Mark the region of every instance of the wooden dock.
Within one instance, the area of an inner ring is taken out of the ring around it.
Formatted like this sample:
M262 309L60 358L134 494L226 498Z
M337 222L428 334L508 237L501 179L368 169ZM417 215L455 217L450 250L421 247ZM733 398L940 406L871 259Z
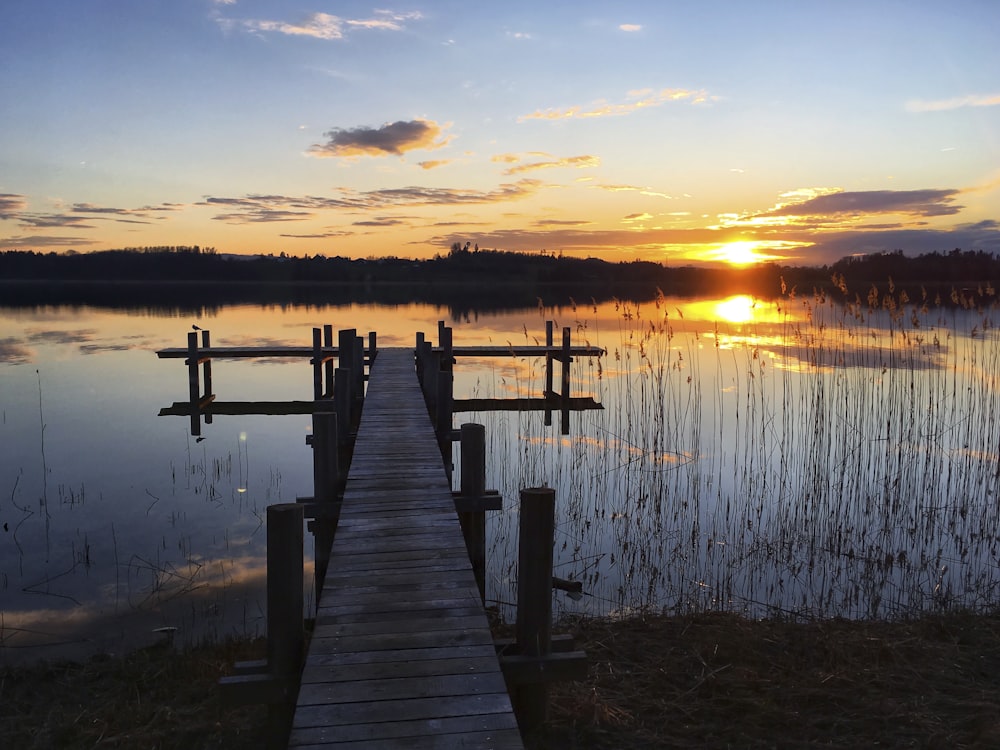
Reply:
M381 349L373 364L336 533L296 705L289 747L380 748L519 748L523 746L461 530L434 430L415 374L413 349Z

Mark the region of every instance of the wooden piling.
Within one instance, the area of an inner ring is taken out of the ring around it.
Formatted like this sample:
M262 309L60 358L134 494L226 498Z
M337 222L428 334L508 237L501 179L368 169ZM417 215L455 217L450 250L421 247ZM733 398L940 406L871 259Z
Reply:
M190 331L188 335L188 355L187 359L189 382L189 399L191 410L191 417L190 428L192 436L201 436L201 423L200 406L201 394L199 366L198 335L196 331Z
M332 506L337 501L340 478L338 440L338 417L336 411L336 405L330 398L314 402L312 443L313 457L314 489L313 502ZM325 514L321 514L313 523L314 534L315 584L317 604L321 595L322 583L325 578L337 521L336 516L329 517Z
M360 414L360 408L357 402L357 396L354 376L355 362L355 341L357 337L356 329L341 329L338 333L338 344L339 358L338 367L349 372L351 407L348 423L353 428Z
M551 653L552 572L554 531L555 489L543 488L522 489L520 493L520 508L518 553L517 608L515 634L518 653L523 656L541 658ZM521 684L515 689L514 706L522 732L531 732L546 721L548 686L543 682Z
M267 506L267 615L268 619L267 658L270 673L286 686L286 700L269 706L268 747L282 748L286 745L298 690L298 678L301 671L305 642L303 622L304 589L303 584L303 507L294 503Z
M485 478L485 425L465 422L460 429L461 461L460 488L462 499L483 499L486 493ZM460 512L459 517L471 563L482 601L485 606L486 532L485 508L468 512Z
M571 327L564 327L562 330L562 350L561 357L562 361L561 374L561 397L565 403L570 399L571 367L572 358L571 355Z
M551 351L546 351L545 358L545 383L543 391L543 397L548 403L553 397L553 365L554 359ZM545 347L553 347L554 323L552 320L547 320L545 324ZM544 412L544 418L543 422L545 426L550 426L552 422L552 409L547 407Z
M325 357L324 362L323 397L328 398L332 396L334 383L334 372L335 364L332 357ZM328 324L323 326L323 342L325 347L333 348L333 326Z
M546 364L545 371L545 385L544 396L549 397L553 392L553 356L551 351L547 351L545 357ZM554 321L548 319L545 324L545 343L546 347L552 347L554 339Z
M208 397L214 393L213 389L212 372L212 358L208 351L211 347L210 338L210 332L207 330L201 330L201 346L203 351L201 352L202 368L202 380L203 396ZM212 417L211 413L205 413L205 420L206 424L212 424Z
M352 392L356 403L357 412L359 417L364 398L365 386L364 338L360 336L355 336L353 343L354 351L352 366L353 380L352 382L353 388Z
M323 373L322 342L322 330L318 327L312 328L312 342L313 354L311 362L313 369L313 400L319 400L323 398L323 381L322 377Z
M351 413L352 409L351 378L350 371L345 368L339 367L335 369L333 392L333 398L337 415L337 441L340 446L346 445L350 440L351 432Z

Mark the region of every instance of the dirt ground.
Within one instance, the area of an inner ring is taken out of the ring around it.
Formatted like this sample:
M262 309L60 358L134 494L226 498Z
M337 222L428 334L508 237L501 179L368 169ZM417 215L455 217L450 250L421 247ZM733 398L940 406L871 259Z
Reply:
M527 739L530 748L1000 748L1000 615L949 614L900 623L841 621L812 622L749 621L729 614L684 617L644 616L622 621L586 620L563 622L554 630L573 633L589 657L588 679L550 688L549 719L544 731ZM0 734L4 748L58 748L235 749L259 747L267 712L254 707L222 710L215 684L235 660L260 657L262 641L218 644L176 652L165 646L147 648L122 658L96 658L87 662L0 668Z

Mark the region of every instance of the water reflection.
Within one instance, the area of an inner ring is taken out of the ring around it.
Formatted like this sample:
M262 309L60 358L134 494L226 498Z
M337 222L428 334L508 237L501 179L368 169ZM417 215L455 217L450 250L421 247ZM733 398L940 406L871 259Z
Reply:
M556 488L558 505L557 576L584 581L586 594L578 603L557 593L560 608L605 613L645 607L673 611L713 608L820 615L879 616L955 606L986 607L998 598L1000 431L995 422L1000 361L992 311L905 304L892 309L805 299L615 301L469 314L454 322L455 344L532 345L544 340L544 320L572 328L574 343L607 348L608 356L573 366L572 393L594 394L605 410L571 413L568 436L537 411L464 411L454 419L487 424L489 486L501 490L506 508L489 519L488 599L514 602L518 489L545 484ZM0 639L5 657L38 654L33 645L82 639L108 647L95 633L149 632L162 624L181 627L181 637L259 629L262 615L263 516L266 505L312 495L311 414L219 416L197 441L185 419L156 418L161 407L185 397L185 368L156 358L155 350L181 344L192 323L210 329L217 345L306 345L313 326L377 330L382 345L411 345L416 331L434 332L451 311L440 306L347 304L320 307L246 305L160 313L53 307L0 310L0 592ZM311 401L313 381L309 365L271 358L253 363L217 360L213 370L214 390L228 402ZM456 398L540 398L546 386L544 357L463 358L456 369Z

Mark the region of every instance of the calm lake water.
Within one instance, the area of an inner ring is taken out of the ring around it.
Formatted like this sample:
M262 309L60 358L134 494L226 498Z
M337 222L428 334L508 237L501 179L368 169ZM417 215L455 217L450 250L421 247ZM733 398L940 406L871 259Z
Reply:
M9 660L117 649L165 637L155 629L173 627L182 639L264 632L264 508L313 494L310 416L218 416L195 438L185 417L158 416L159 410L187 397L186 369L179 360L159 360L155 350L184 345L192 323L211 330L213 345L309 344L315 325L378 331L380 346L411 346L418 330L436 342L439 319L453 326L455 345L543 343L546 319L572 328L573 343L605 347L607 357L574 362L573 395L594 396L605 409L571 413L568 435L539 411L455 414L455 426L471 420L487 425L488 486L504 496L504 510L489 515L488 598L510 616L515 599L518 490L548 484L557 492L556 575L585 583L579 602L556 592L556 610L611 615L642 608L669 611L726 609L761 617L779 612L810 616L888 617L941 608L995 606L1000 582L999 429L994 420L1000 392L1000 350L990 311L909 303L846 306L809 298L765 301L734 297L533 309L451 317L447 308L425 305L233 306L191 315L63 307L0 310L0 659ZM310 400L312 369L303 360L215 361L213 388L221 401ZM458 360L456 397L540 396L544 385L544 359L505 357L482 361Z

